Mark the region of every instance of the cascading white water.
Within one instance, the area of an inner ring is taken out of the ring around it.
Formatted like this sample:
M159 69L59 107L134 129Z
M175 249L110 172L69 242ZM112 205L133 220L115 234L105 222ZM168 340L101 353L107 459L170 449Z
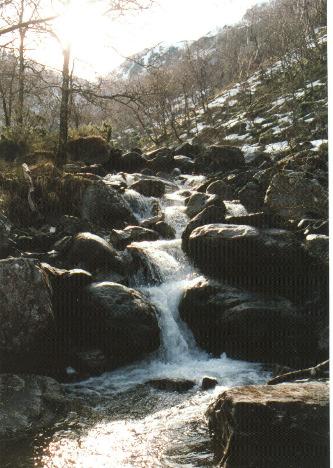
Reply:
M134 244L159 276L158 284L146 285L144 277L133 278L135 285L147 295L157 308L162 337L161 350L145 360L68 387L69 393L94 402L94 411L100 414L98 422L80 419L78 427L70 421L71 432L59 430L43 452L41 466L61 467L72 465L78 468L106 467L111 468L185 468L214 466L209 441L209 436L203 417L209 403L226 387L265 382L269 376L258 364L232 360L223 355L219 358L212 358L197 347L191 333L179 317L178 308L180 299L185 288L199 279L199 275L188 261L181 248L180 235L187 222L181 192L167 193L161 201L166 220L177 232L177 239L170 241L143 242ZM153 390L143 384L150 379L163 378L175 378L190 379L199 384L204 375L215 377L219 383L215 390L203 393L198 385L187 394L169 393ZM131 205L135 210L138 219L142 219L150 212L146 207L152 199L143 200L135 193ZM204 180L187 177L185 183L187 187Z

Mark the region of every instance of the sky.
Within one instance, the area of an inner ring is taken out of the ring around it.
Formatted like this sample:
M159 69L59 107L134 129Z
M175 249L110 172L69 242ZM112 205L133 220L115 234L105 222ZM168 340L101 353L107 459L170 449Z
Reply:
M103 16L105 9L104 1L92 3L88 0L71 0L71 9L54 24L58 34L65 41L65 37L72 42L76 74L87 79L92 79L97 75L106 74L123 62L125 57L154 46L162 42L173 43L184 40L194 40L227 24L233 24L240 21L247 9L264 0L155 0L153 7L147 10L124 16L112 20ZM44 42L32 53L36 59L55 68L61 69L61 49L58 44L49 39L45 38Z

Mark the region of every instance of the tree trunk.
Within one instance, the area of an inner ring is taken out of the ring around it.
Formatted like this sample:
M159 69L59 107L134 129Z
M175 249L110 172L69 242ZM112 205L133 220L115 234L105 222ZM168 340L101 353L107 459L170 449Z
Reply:
M20 29L20 34L19 57L19 69L18 98L17 121L18 125L21 127L23 126L24 114L24 109L25 75L25 68L24 49L24 45L26 30Z
M19 127L23 127L24 103L25 68L24 47L26 31L26 28L19 28L19 62L18 85L18 96L17 119L17 123ZM24 0L21 0L20 13L19 20L22 24L24 16L24 6L25 8Z
M69 104L70 92L70 75L69 71L70 55L70 46L67 46L63 52L64 57L63 64L62 78L61 97L60 113L59 126L59 136L57 153L56 162L58 166L62 166L66 161L66 148L68 137Z

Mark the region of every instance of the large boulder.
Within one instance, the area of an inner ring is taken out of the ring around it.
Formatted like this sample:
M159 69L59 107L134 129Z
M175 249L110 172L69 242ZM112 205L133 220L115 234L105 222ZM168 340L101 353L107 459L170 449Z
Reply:
M275 295L262 294L230 286L224 283L203 280L185 290L179 306L180 316L187 324L191 330L199 346L217 356L225 352L229 357L253 361L279 363L284 365L299 366L311 364L321 357L314 328L314 320L305 314L289 300Z
M164 195L165 191L165 185L162 180L155 178L149 178L145 179L141 179L133 184L131 187L131 189L135 190L141 194L147 197L161 197Z
M195 163L190 157L182 155L176 155L175 157L174 155L174 160L175 166L181 170L181 172L186 173L191 173L195 167Z
M315 179L308 178L303 172L283 171L274 175L268 188L265 199L265 204L274 212L286 219L299 220L303 218L314 216L321 218L327 218L328 214L328 194L326 189Z
M13 248L12 244L9 237L10 232L11 228L11 225L7 218L0 213L0 259L5 258L12 252Z
M140 170L145 167L146 163L145 159L142 155L135 151L132 151L127 153L123 154L119 160L119 163L120 169L127 171L131 173Z
M207 186L206 193L220 196L221 197L225 200L231 200L235 199L232 187L222 180L217 180L213 182L212 182Z
M207 414L210 429L214 437L217 450L220 460L218 466L222 468L268 468L311 468L315 467L325 468L329 467L329 386L325 383L295 383L272 386L248 386L231 388L222 393L218 398L209 408Z
M25 258L13 258L0 261L0 370L9 372L19 370L26 371L39 369L42 360L47 360L51 345L50 332L54 324L54 318L51 297L51 288L46 276L36 261Z
M245 161L243 152L239 148L234 146L226 145L218 146L212 145L207 149L205 154L204 159L211 163L213 167L219 170L231 170L240 168L245 166Z
M148 160L147 167L155 172L158 171L170 171L174 166L173 153L169 148L163 147L149 153L145 153Z
M75 339L78 345L86 349L100 348L115 366L136 360L157 349L160 343L160 332L157 320L156 309L142 294L135 290L112 282L92 283L86 288L74 318Z
M120 273L125 273L125 268L124 263L117 251L113 246L102 238L94 234L88 233L78 233L72 240L72 244L67 254L67 261L70 266L74 266L86 269L90 271L102 270L105 271L111 270Z
M100 164L107 163L110 157L110 151L108 143L101 137L97 136L89 136L85 137L81 137L71 140L67 144L67 152L71 161L80 161L91 164Z
M199 153L200 149L198 145L193 145L187 142L185 142L176 147L174 154L175 156L179 155L183 155L188 157L191 158L195 158Z
M64 392L60 384L51 378L42 376L30 375L0 374L0 440L4 440L9 439L13 440L25 437L29 434L35 434L48 428L67 410L67 401L64 396Z
M273 289L279 291L290 290L296 292L307 292L309 286L308 279L310 260L302 245L294 233L281 229L262 229L245 225L219 224L211 224L195 228L189 236L188 245L188 251L190 256L201 270L209 274L253 287Z
M159 239L159 234L154 230L145 228L138 226L129 226L122 230L112 230L110 235L110 239L112 243L115 247L120 249L124 249L133 242L152 241Z
M84 192L81 207L81 214L84 219L104 227L123 228L126 223L136 225L137 221L129 205L122 194L112 186L112 184L105 181L98 181L89 186Z
M189 197L189 198L185 200L186 207L185 211L189 218L193 218L195 216L201 211L203 210L207 202L210 198L210 195L204 193L196 192Z
M213 206L208 206L201 211L195 216L190 220L182 234L182 245L184 250L187 251L188 241L189 237L193 230L199 227L207 224L218 223L224 223L225 219L226 211L225 205L221 204L220 206L212 205Z

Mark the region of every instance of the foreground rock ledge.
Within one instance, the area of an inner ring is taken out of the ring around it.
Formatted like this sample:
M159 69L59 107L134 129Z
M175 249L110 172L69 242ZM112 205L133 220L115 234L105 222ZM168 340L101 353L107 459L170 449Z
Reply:
M222 393L214 403L208 408L207 415L210 429L215 439L221 468L314 468L325 468L329 466L329 390L328 383L306 383L282 384L274 386L249 386L232 388Z
M32 375L24 375L0 374L0 441L8 439L14 439L22 437L26 437L28 433L35 433L44 429L52 425L59 416L66 410L67 404L63 390L60 384L51 378L42 376Z

